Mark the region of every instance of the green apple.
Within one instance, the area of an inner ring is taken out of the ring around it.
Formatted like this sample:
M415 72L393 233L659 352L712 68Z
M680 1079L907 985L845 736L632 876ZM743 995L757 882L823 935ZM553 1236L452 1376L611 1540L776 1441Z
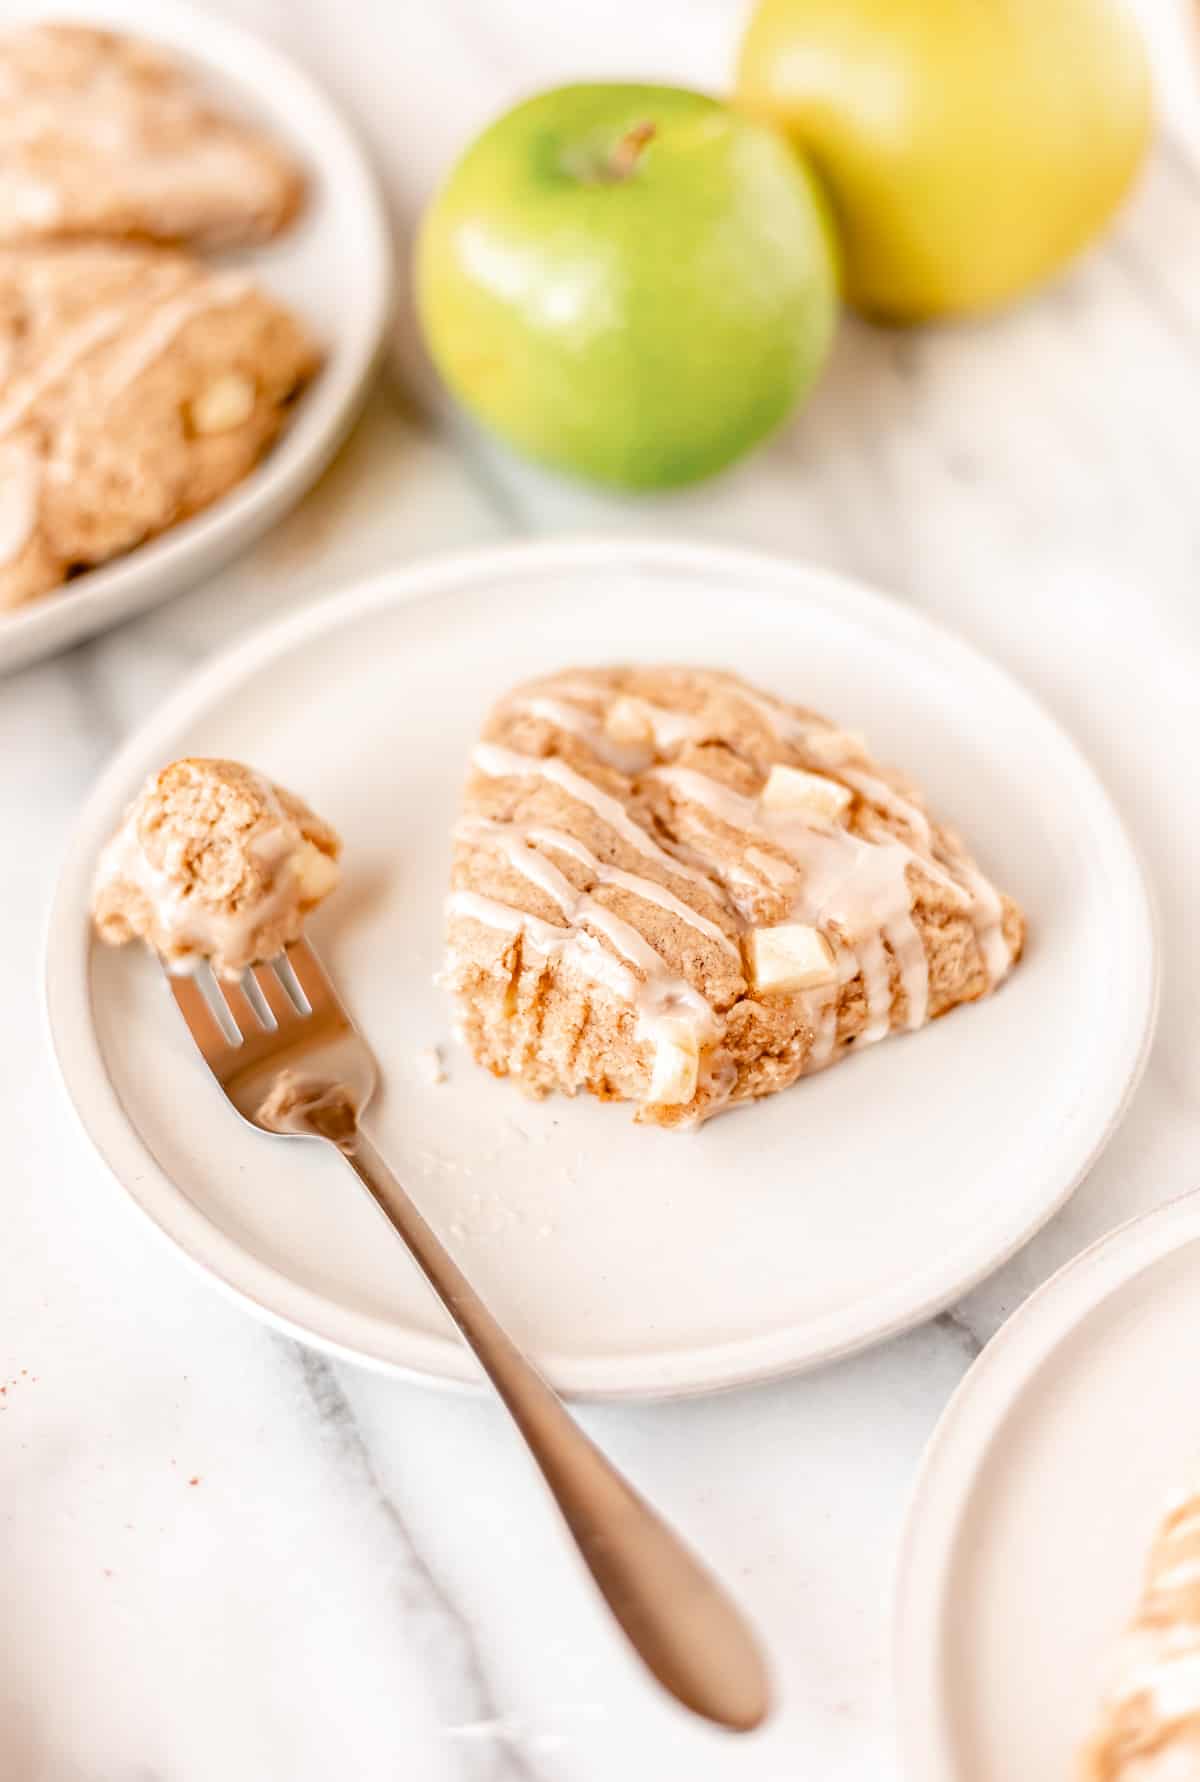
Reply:
M707 476L735 459L780 422L813 381L830 345L836 314L836 271L831 232L820 194L804 164L775 131L695 92L650 85L574 85L543 93L500 118L470 146L428 208L416 252L416 298L429 350L450 388L480 419L524 453L582 476L629 488L664 487Z

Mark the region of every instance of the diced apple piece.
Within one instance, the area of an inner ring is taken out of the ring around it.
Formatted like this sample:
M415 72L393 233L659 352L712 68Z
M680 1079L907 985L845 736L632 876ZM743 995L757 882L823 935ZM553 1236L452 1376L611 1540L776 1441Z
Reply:
M698 1077L699 1045L693 1025L683 1020L664 1020L656 1024L655 1035L656 1047L652 1078L647 1098L649 1105L681 1105L691 1101L696 1091Z
M652 743L654 734L652 718L642 701L632 696L621 696L609 707L605 720L605 730L612 740L620 743L637 744Z
M852 795L849 789L826 776L781 764L772 765L761 799L763 809L778 813L810 811L834 822L841 817L850 803Z
M292 859L292 870L303 901L315 903L321 901L336 885L340 876L338 861L305 839Z
M191 421L194 432L200 435L217 434L243 425L253 413L256 398L255 385L241 373L231 371L219 377L196 397L191 406Z
M835 982L837 976L832 950L824 937L816 928L803 924L785 924L778 927L754 929L749 936L750 964L755 987L762 991L797 991Z

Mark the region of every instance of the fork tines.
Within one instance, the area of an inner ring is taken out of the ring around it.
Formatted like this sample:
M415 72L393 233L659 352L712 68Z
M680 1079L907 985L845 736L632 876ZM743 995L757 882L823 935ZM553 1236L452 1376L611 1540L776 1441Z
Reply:
M308 942L300 939L273 960L250 967L240 981L218 977L206 961L188 973L165 972L173 995L194 1039L206 1056L235 1047L255 1036L288 1027L335 1004L332 987Z

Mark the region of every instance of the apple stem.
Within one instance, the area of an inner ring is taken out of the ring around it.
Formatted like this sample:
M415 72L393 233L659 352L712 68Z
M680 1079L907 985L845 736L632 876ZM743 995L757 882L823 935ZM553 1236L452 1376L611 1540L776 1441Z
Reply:
M606 170L607 177L615 181L629 178L635 170L645 148L658 132L654 122L646 120L633 125L616 143L607 159Z

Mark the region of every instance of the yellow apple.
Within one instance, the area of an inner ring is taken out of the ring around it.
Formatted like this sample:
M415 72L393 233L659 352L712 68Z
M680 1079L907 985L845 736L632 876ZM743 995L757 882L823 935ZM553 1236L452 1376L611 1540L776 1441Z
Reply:
M1152 119L1147 57L1139 30L1120 0L760 0L742 44L738 78L739 100L749 111L782 127L825 181L841 229L846 297L863 311L899 321L982 310L1006 302L1043 281L1098 233L1128 189L1144 155Z

